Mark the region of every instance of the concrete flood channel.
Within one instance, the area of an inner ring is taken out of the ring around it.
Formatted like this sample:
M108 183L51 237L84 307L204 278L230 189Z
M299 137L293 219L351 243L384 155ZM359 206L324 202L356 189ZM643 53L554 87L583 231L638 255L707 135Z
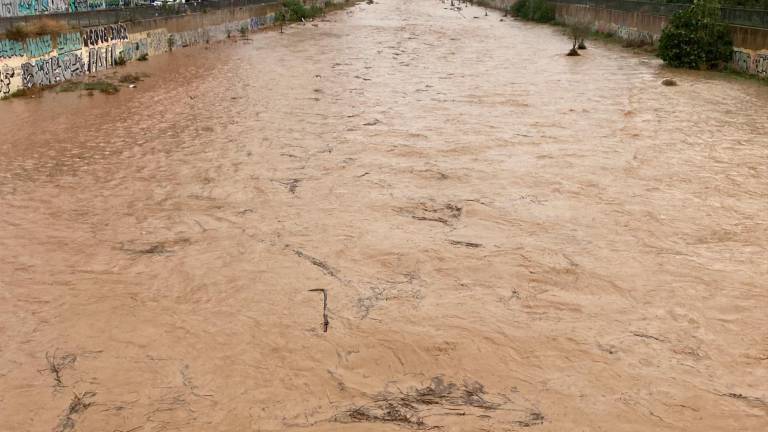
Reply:
M194 47L126 66L123 71L150 75L136 87L111 96L58 93L0 103L0 431L298 431L479 430L755 431L768 429L767 247L768 191L768 87L709 73L666 70L655 58L596 41L578 58L564 57L570 43L558 28L515 21L473 6L458 12L437 0L383 0L336 12L314 22L251 36L249 40ZM329 331L323 332L323 294L311 289L326 289ZM676 88L659 85L666 76L678 80Z

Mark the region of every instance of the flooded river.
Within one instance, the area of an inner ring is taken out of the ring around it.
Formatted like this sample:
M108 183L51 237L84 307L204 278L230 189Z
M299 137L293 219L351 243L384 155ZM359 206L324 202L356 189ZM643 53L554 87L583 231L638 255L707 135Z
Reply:
M0 431L386 431L435 428L448 431L508 431L526 427L543 431L755 431L768 429L768 152L768 86L713 74L667 70L653 57L595 41L578 59L564 56L571 44L558 28L515 21L472 7L456 12L437 0L384 0L331 14L317 22L254 35L247 40L180 50L120 70L149 73L150 78L113 96L64 93L0 103ZM323 293L312 289L327 289L328 332L323 332ZM679 80L677 88L659 85L666 76Z

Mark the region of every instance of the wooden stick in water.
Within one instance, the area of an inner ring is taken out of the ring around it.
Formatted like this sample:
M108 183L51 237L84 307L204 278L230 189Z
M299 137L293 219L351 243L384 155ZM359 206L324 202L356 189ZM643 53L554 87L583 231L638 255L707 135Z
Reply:
M328 290L319 288L320 289L311 289L307 291L316 292L322 292L323 294L323 331L324 333L328 331L329 321L327 313L327 291Z

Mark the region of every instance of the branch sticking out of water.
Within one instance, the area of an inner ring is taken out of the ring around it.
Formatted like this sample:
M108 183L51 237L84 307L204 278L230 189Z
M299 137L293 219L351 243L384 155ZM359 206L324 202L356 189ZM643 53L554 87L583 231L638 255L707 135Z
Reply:
M296 191L298 187L302 180L300 179L290 179L283 181L279 181L280 184L287 188L287 189L291 194L295 194Z
M47 364L47 368L40 371L46 371L50 373L54 381L54 387L59 388L64 386L63 381L63 370L73 365L77 361L77 356L73 354L66 354L61 357L57 357L56 351L51 356L47 351L45 357Z
M666 342L666 340L662 338L648 334L639 332L633 332L632 335L638 337L646 339L654 340L660 342Z
M81 394L74 393L73 398L67 408L63 416L61 417L57 426L54 430L56 432L69 432L75 428L75 416L81 414L93 405L93 401L88 401L97 394L93 392L85 392Z
M329 321L327 313L327 290L321 288L317 289L311 289L307 291L314 292L323 292L323 331L325 334L328 330L329 325Z

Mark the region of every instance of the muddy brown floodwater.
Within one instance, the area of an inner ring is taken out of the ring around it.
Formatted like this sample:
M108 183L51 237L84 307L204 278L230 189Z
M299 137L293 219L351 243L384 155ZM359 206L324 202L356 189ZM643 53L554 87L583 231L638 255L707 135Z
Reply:
M0 431L387 431L434 428L449 431L748 431L768 431L768 87L719 75L665 70L656 58L596 42L579 59L564 56L570 44L557 28L508 20L472 7L457 13L436 0L383 0L334 13L318 22L251 36L249 40L182 50L122 69L150 73L150 78L114 96L46 93L43 98L0 103ZM327 289L329 329L323 333L323 294L312 289ZM677 88L659 85L664 76L679 80Z

